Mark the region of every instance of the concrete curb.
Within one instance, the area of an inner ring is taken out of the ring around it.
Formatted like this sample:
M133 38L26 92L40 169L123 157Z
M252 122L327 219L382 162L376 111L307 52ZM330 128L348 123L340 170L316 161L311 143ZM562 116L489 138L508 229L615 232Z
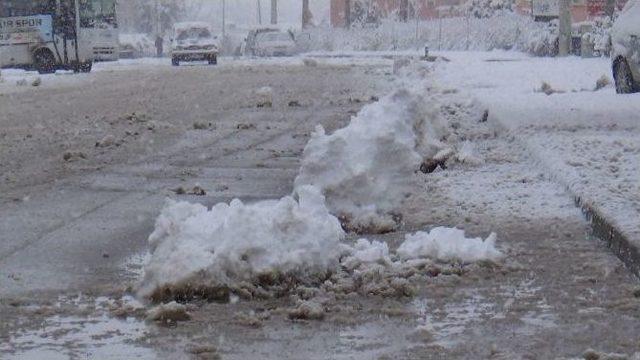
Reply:
M634 275L640 278L640 249L631 242L627 236L626 236L614 226L609 223L597 210L590 206L583 203L581 199L577 196L576 203L582 210L590 224L592 229L593 235L606 243L611 250L628 268Z
M636 277L640 278L640 249L637 244L640 244L639 240L636 244L627 236L615 226L610 223L604 215L579 195L574 190L570 184L555 173L553 167L548 165L527 142L518 136L515 131L502 121L500 117L492 113L493 124L503 131L505 135L510 137L528 151L537 166L547 173L550 179L556 182L565 188L565 190L574 196L576 207L580 208L585 216L591 227L593 235L606 243L611 250L625 265ZM491 114L491 105L485 104L488 109Z

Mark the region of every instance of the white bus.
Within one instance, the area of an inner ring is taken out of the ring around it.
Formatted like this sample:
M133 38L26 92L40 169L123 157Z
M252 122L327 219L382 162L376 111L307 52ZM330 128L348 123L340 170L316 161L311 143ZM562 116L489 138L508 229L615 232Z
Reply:
M95 30L96 18L95 12L86 10L90 0L0 0L0 67L18 67L36 70L41 73L51 73L59 69L68 69L80 72L90 72L94 58L93 39L91 32Z
M119 34L116 10L116 0L79 0L81 33L92 45L92 49L95 61L115 61L119 59Z

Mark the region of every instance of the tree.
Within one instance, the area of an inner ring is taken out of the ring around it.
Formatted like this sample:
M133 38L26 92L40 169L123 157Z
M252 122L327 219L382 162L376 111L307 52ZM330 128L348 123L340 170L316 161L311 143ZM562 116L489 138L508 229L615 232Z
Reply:
M126 2L122 2L119 6L119 16L121 27L126 31L139 32L151 34L161 34L172 27L174 23L180 19L187 12L188 8L184 1L176 0L130 0Z

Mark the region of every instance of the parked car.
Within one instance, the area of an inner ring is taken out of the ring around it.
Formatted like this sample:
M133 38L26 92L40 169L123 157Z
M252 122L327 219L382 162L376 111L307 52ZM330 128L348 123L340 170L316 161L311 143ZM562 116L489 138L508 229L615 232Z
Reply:
M293 33L289 31L282 31L278 29L268 28L263 28L250 31L245 41L245 45L243 53L247 56L294 56L297 52L297 45Z
M613 25L611 38L612 44L612 68L617 92L622 94L636 92L640 91L640 0L630 0L625 7L618 18Z
M154 55L155 50L154 43L146 34L119 34L120 52L120 59L131 59Z
M174 24L173 37L171 43L171 50L172 64L177 67L181 61L207 61L212 65L217 64L217 58L219 51L219 45L217 36L214 36L210 27L207 23L197 22L185 22Z

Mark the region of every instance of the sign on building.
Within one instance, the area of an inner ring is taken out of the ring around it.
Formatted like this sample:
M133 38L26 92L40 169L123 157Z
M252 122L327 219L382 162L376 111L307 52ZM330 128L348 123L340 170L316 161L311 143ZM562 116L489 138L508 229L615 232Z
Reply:
M532 15L536 21L546 21L560 17L559 16L559 0L532 0Z

